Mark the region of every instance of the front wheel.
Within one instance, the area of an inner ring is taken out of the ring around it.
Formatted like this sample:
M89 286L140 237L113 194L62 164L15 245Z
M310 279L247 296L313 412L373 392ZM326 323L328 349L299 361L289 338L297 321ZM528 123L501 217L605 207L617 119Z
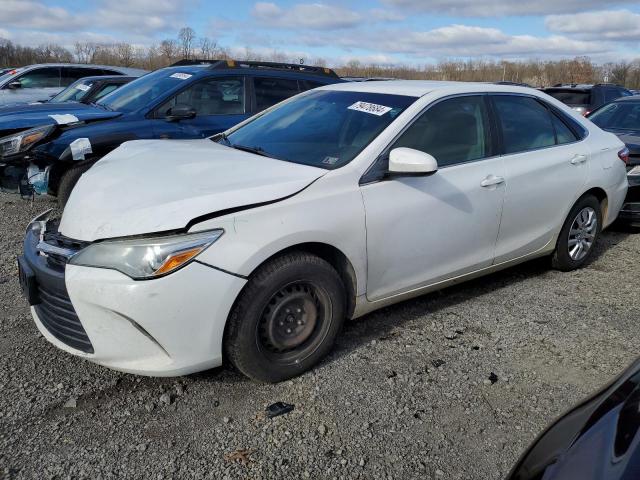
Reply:
M299 252L286 254L268 262L252 275L237 301L230 316L225 337L225 351L228 358L237 369L254 380L275 383L298 375L314 366L331 348L343 324L345 313L345 290L339 274L328 262L312 254Z
M62 174L57 192L57 199L59 207L63 209L67 202L73 189L83 173L93 166L95 162L89 162L91 163L86 163L76 166L70 168Z
M602 227L602 215L600 202L593 195L587 195L578 200L569 214L560 233L552 259L552 267L562 271L569 271L577 269L583 266L591 256Z

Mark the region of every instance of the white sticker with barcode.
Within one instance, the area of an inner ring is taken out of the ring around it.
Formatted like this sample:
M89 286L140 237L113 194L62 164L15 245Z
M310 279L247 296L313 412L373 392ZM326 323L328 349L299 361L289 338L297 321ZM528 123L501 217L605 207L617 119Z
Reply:
M349 109L363 112L371 114L378 116L381 116L393 109L391 107L360 101L358 101L347 108Z
M85 92L88 91L90 89L91 85L79 84L74 87L77 89Z
M193 75L185 73L178 73L180 72L170 75L171 78L176 78L181 80L185 80L191 77Z

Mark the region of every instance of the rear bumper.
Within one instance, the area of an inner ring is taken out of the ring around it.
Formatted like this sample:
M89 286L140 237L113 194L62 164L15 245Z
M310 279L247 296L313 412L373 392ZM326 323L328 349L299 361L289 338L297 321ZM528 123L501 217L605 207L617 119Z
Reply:
M155 280L135 281L114 270L86 267L66 264L56 270L36 251L37 237L30 232L25 241L25 258L35 275L39 289L44 288L58 293L56 308L45 306L45 298L41 294L31 310L36 325L46 339L62 350L113 369L131 373L155 376L175 376L191 373L222 365L222 343L226 321L237 296L247 281L196 262L166 276ZM79 331L84 332L85 338L79 338Z

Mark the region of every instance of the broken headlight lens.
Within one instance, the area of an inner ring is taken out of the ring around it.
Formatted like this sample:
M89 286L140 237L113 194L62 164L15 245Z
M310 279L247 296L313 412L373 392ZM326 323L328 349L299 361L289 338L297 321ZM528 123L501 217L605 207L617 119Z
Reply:
M39 127L1 138L0 139L0 157L4 157L17 154L27 150L36 143L45 138L46 138L54 127L50 125L50 126Z
M136 280L155 278L168 274L188 264L198 255L217 240L225 232L221 229L202 232L160 237L123 240L110 240L91 244L72 257L70 263L76 265L114 269Z

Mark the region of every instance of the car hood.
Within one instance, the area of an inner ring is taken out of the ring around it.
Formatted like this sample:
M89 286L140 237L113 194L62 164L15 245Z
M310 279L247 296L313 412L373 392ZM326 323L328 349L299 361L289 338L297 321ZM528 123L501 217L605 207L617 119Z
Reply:
M238 150L205 140L144 140L127 142L103 158L80 178L66 205L59 228L61 233L70 238L87 241L184 229L193 219L225 210L276 201L295 194L326 173L324 169L277 160Z
M40 104L0 107L0 137L6 131L15 131L19 129L25 129L43 125L74 123L77 121L88 122L113 118L122 114L119 112L108 111L94 106L77 103L69 103L51 104L45 103Z

